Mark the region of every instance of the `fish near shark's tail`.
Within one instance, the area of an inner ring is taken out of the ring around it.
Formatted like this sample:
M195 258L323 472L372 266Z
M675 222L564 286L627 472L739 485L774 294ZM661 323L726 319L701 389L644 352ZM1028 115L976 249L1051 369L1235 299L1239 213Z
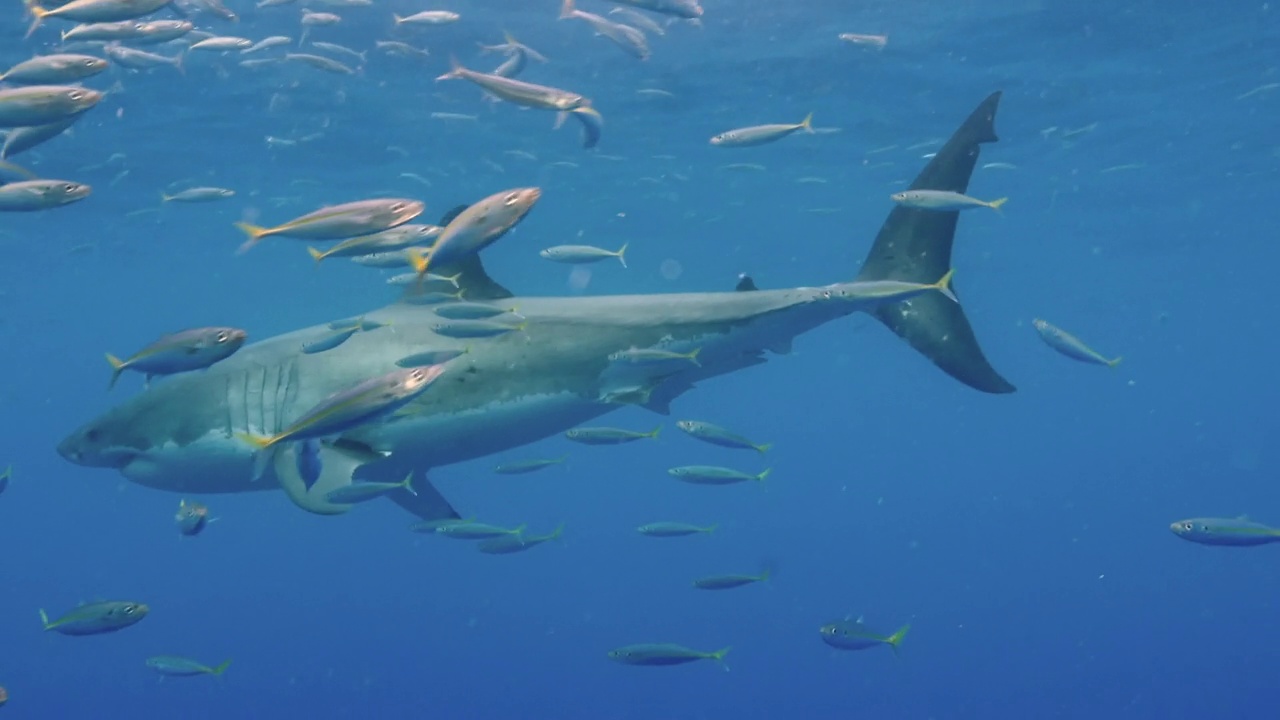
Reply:
M992 368L980 347L961 305L941 293L930 292L897 302L881 303L871 314L952 377L980 391L990 393L1011 393L1017 389ZM890 212L856 280L860 281L893 280L933 284L950 272L953 239L960 213L897 206ZM997 92L984 99L912 183L909 190L940 190L965 193L979 155L980 145L997 141L994 120L1001 94Z

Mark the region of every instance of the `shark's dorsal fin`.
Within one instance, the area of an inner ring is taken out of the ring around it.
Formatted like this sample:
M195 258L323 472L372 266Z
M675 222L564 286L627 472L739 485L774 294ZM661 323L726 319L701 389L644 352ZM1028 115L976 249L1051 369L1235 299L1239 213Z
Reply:
M433 273L448 277L457 275L457 286L462 292L462 297L467 300L492 300L513 297L513 293L491 279L485 270L479 255L473 253L456 263L432 269ZM460 205L446 212L439 222L439 226L445 227L470 206Z

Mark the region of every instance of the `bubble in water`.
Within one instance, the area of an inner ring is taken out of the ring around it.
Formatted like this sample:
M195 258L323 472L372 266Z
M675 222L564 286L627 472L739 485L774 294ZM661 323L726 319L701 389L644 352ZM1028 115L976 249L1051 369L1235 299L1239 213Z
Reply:
M591 270L585 267L576 267L571 272L569 278L569 286L575 290L585 290L591 281L592 275Z
M683 270L681 263L673 259L667 259L660 265L660 272L663 277L668 280L675 280L682 274Z

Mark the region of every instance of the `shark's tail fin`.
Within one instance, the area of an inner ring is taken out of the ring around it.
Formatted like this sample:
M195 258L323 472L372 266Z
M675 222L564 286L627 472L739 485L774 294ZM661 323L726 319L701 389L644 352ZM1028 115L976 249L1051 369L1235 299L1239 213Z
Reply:
M976 389L990 393L1010 393L1016 389L990 366L980 347L960 304L939 293L927 293L902 301L881 304L873 313L878 319L951 376ZM951 269L951 251L959 213L899 206L893 209L881 229L857 279L861 281L894 280L933 284ZM966 192L982 143L997 142L994 120L1001 95L997 91L982 102L910 185L911 191L920 189Z

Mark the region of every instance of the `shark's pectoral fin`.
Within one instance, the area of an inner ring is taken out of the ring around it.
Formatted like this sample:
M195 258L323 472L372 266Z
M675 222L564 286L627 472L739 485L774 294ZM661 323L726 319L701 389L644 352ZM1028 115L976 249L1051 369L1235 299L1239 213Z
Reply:
M872 313L892 330L950 375L976 389L991 393L1009 393L1016 389L992 368L982 351L961 306L937 293L927 293L903 301L882 304ZM858 277L857 281L898 280L921 283L935 283L951 269L952 246L959 213L899 206L892 210L882 227ZM911 190L942 190L965 193L976 164L981 144L998 141L993 124L1001 94L997 92L986 98L957 130L910 186Z
M321 467L320 475L314 484L308 489L298 470L297 456L298 444L292 444L274 454L274 470L281 486L294 504L306 511L322 515L334 515L347 512L353 505L332 503L326 499L326 495L334 490L352 484L354 472L371 460L368 454L322 444L318 451Z
M456 519L461 517L428 479L427 474L423 473L411 483L417 494L413 494L405 490L397 490L388 494L389 498L405 510L424 520Z

